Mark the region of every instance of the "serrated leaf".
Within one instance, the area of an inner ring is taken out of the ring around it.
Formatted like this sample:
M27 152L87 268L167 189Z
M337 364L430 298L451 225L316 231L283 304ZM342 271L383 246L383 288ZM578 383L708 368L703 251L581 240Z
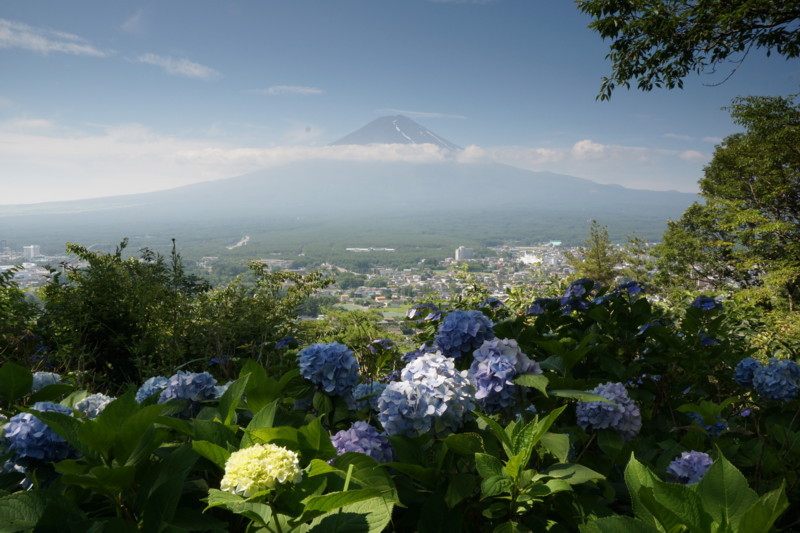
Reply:
M562 480L571 485L575 485L597 480L605 479L605 476L585 466L578 464L556 464L542 471L541 474Z
M481 476L485 478L503 474L504 470L502 462L494 456L482 453L477 453L475 456L475 460L476 468Z
M734 525L737 531L751 533L767 533L772 530L772 527L781 514L789 508L789 503L785 491L783 482L780 488L767 493L763 495L749 507L735 517L734 518Z
M542 374L522 374L517 376L513 379L513 383L523 386L536 389L541 392L544 396L548 396L547 390L547 386L549 382L548 378Z
M548 432L544 434L540 440L539 445L547 452L556 457L558 461L563 463L567 461L570 449L570 445L569 436L565 434Z
M249 373L244 375L240 375L239 379L232 382L220 399L218 405L218 410L221 416L222 423L226 425L232 423L235 417L237 408L241 401L251 375Z
M268 504L257 502L249 502L240 496L215 489L210 489L207 501L208 504L206 508L221 507L252 520L262 526L266 527L272 519L272 511Z
M223 470L227 461L231 454L231 452L224 448L218 445L208 441L192 441L192 449L201 456L209 460Z
M444 441L448 449L461 456L471 457L476 453L481 453L485 452L483 440L479 434L475 433L461 433L459 434L451 434L446 437Z
M707 510L716 522L730 524L736 517L747 509L758 500L758 496L753 490L749 488L747 480L741 472L720 454L718 458L708 469L701 480L693 486L694 490L703 501Z
M659 529L639 519L625 516L612 516L595 519L588 523L580 526L580 533L662 533Z

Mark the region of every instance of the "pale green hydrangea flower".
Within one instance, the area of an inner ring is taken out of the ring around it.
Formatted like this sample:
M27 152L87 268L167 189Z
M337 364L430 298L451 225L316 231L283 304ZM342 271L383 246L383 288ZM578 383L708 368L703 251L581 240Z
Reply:
M274 488L278 483L299 482L302 477L302 472L299 466L299 459L298 454L283 447L272 444L256 444L256 445L233 452L226 463L225 468L225 473L220 486L221 490L248 497L262 491Z

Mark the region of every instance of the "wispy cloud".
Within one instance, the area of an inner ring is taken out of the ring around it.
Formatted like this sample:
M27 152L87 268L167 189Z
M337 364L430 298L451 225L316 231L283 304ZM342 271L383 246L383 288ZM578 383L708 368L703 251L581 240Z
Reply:
M688 150L680 153L679 156L682 159L688 161L705 161L709 159L707 155L695 150Z
M487 4L496 2L499 0L427 0L434 3L459 3L480 4Z
M697 138L687 135L671 133L667 133L662 136L662 137L673 139L687 141L695 141L696 139Z
M378 110L379 113L384 115L389 114L398 114L418 118L442 118L465 119L467 118L463 115L434 112L427 112L397 109L393 108L384 108Z
M85 39L74 34L43 28L38 28L19 22L4 19L0 19L0 48L19 48L43 54L56 53L102 57L110 54L93 46Z
M254 94L277 95L285 95L289 94L302 95L317 95L325 93L322 89L313 87L289 85L277 85L262 89L255 89L247 90L246 92Z
M220 73L212 68L189 60L184 58L175 58L171 56L163 56L151 53L147 53L139 56L134 60L137 62L154 65L162 68L169 74L210 81L221 77Z
M120 27L124 32L135 35L143 33L144 29L144 13L142 8L139 8L135 13L124 21Z

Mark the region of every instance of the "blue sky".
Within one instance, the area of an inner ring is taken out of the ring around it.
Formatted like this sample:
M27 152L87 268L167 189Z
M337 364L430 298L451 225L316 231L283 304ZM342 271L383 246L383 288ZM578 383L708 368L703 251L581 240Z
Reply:
M738 130L723 109L735 95L785 95L799 91L800 63L753 52L733 77L718 87L728 70L689 77L684 90L643 92L616 90L610 102L595 101L602 75L608 75L607 44L586 26L590 22L571 1L541 0L448 1L418 0L286 0L197 2L188 0L136 2L28 0L0 3L0 204L63 200L164 189L204 180L225 178L304 158L444 160L451 157L463 163L494 160L533 170L557 172L629 187L693 192L717 142ZM367 149L326 146L372 120L386 114L404 114L466 150L455 156L424 148L400 150L390 146Z

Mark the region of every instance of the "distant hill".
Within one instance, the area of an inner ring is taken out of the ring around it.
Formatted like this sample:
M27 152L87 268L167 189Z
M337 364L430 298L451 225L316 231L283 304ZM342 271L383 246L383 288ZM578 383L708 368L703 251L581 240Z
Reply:
M87 232L115 233L119 236L146 233L218 232L225 226L234 234L242 227L268 232L296 221L307 221L339 227L355 238L359 231L373 233L378 224L391 220L393 225L401 224L406 234L416 229L458 235L459 228L472 228L463 237L468 239L482 223L507 230L493 230L494 240L520 233L519 223L546 227L549 220L589 227L587 221L592 218L626 232L646 230L659 236L667 219L679 217L696 198L694 194L630 189L615 185L603 185L581 178L545 172L534 172L496 163L423 163L311 160L265 169L237 177L195 184L164 191L87 200L18 206L0 206L0 238L40 238L44 235L64 241L82 241ZM408 143L435 137L440 146L455 146L404 117L384 117L338 141L350 143L382 140L394 130ZM548 238L558 238L555 227ZM454 227L441 227L446 222Z

